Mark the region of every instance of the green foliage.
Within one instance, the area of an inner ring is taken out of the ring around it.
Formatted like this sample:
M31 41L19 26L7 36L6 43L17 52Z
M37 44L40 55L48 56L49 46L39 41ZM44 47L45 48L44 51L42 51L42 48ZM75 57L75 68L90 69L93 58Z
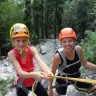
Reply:
M95 21L96 13L96 0L1 0L0 3L0 51L3 47L5 49L9 49L11 45L10 43L9 32L10 28L13 24L18 22L25 23L28 27L30 31L31 39L31 41L33 36L33 39L34 43L36 38L38 42L40 40L38 39L42 39L49 38L50 34L54 34L54 38L56 38L58 34L63 27L71 27L76 31L78 38L79 36L79 41L83 38L85 37L84 31L87 29L96 29L95 24L96 26L96 19ZM1 52L0 54L1 56ZM37 35L34 35L35 34Z
M0 2L5 2L9 0L7 0L0 0Z
M81 66L79 70L80 70L80 73L84 73L85 71L85 67L83 66Z
M5 95L7 92L7 88L9 84L11 88L12 87L15 86L13 84L14 78L9 79L11 78L6 79L8 80L0 80L0 91L2 92L2 96L6 96Z
M86 58L86 60L91 62L96 63L96 33L88 30L84 33L86 34L86 38L82 40L81 41L80 45L82 46L84 50L84 54Z
M30 39L30 43L33 45L36 45L38 43L38 39L36 38L38 38L36 34L32 34Z
M87 29L89 29L89 27L92 23L93 21L94 23L95 18L95 14L93 14L94 12L94 2L93 1L95 0L72 0L69 5L71 6L68 7L68 9L67 6L64 10L66 12L62 13L64 14L64 18L63 21L65 22L62 22L64 26L64 27L68 26L73 28L76 32L79 38L78 40L80 41L81 39L85 37L84 31ZM66 9L67 8L67 11L66 10Z
M65 1L66 0L34 0L32 3L32 20L31 18L32 22L32 31L34 35L34 33L36 34L38 38L36 39L39 39L50 38L48 37L52 34L57 35L55 34L59 31L57 30L61 30L62 22L62 17L63 9L64 5L63 5Z
M24 11L25 5L24 7L24 2L22 2L23 0L21 2L17 2L13 0L6 0L6 2L1 2L0 5L0 50L2 48L6 49L10 48L10 41L9 34L10 28L14 23L21 22L23 23L24 21L23 22L25 12L24 14Z
M94 0L94 9L93 7L94 12L93 15L94 13L96 17L96 0Z

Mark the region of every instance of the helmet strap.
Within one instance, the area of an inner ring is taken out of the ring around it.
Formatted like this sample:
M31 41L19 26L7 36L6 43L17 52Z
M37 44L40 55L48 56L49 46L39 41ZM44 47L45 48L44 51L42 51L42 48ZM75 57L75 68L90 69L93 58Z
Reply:
M23 51L21 50L19 53L19 55L22 55ZM25 49L25 51L27 47L28 47L28 43Z
M22 55L22 51L21 52L20 50L19 55Z

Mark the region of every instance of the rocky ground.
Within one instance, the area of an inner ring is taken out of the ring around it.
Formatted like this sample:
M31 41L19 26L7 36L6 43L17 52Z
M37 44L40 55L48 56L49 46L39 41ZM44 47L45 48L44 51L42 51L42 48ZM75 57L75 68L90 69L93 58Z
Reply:
M52 63L52 59L54 55L56 50L60 47L61 47L59 41L57 40L52 39L49 39L45 40L41 40L40 44L39 44L35 46L40 54L40 56L45 63L51 68ZM0 61L0 78L3 79L8 79L9 77L11 78L16 77L16 73L11 63L8 58L7 56L6 58ZM88 96L90 95L80 92L78 92L71 84L69 87L68 85L67 95L65 96ZM16 92L15 88L13 88L7 87L7 94L4 96L16 96ZM85 75L89 78L96 79L95 75L96 71L94 70L85 70L87 71L83 74L91 74L89 75ZM35 60L34 60L36 67L37 70L39 70L39 68ZM32 95L31 91L28 96L32 96ZM2 96L2 92L0 92L0 96ZM94 74L91 73L93 72Z

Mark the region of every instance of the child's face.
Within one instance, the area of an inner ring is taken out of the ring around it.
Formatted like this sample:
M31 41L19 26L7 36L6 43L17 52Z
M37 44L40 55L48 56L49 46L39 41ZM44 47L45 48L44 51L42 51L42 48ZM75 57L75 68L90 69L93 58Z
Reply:
M19 38L14 38L13 41L14 44L16 49L20 51L24 51L28 45L28 43L29 39L25 37L17 37Z

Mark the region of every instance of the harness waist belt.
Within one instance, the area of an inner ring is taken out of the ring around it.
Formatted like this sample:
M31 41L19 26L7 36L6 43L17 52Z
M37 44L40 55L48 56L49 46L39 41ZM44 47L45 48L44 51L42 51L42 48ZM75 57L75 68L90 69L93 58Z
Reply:
M60 71L60 75L62 76L63 75L67 76L65 75L74 75L78 73L79 71L76 72L71 74L70 73L66 73L62 71Z

